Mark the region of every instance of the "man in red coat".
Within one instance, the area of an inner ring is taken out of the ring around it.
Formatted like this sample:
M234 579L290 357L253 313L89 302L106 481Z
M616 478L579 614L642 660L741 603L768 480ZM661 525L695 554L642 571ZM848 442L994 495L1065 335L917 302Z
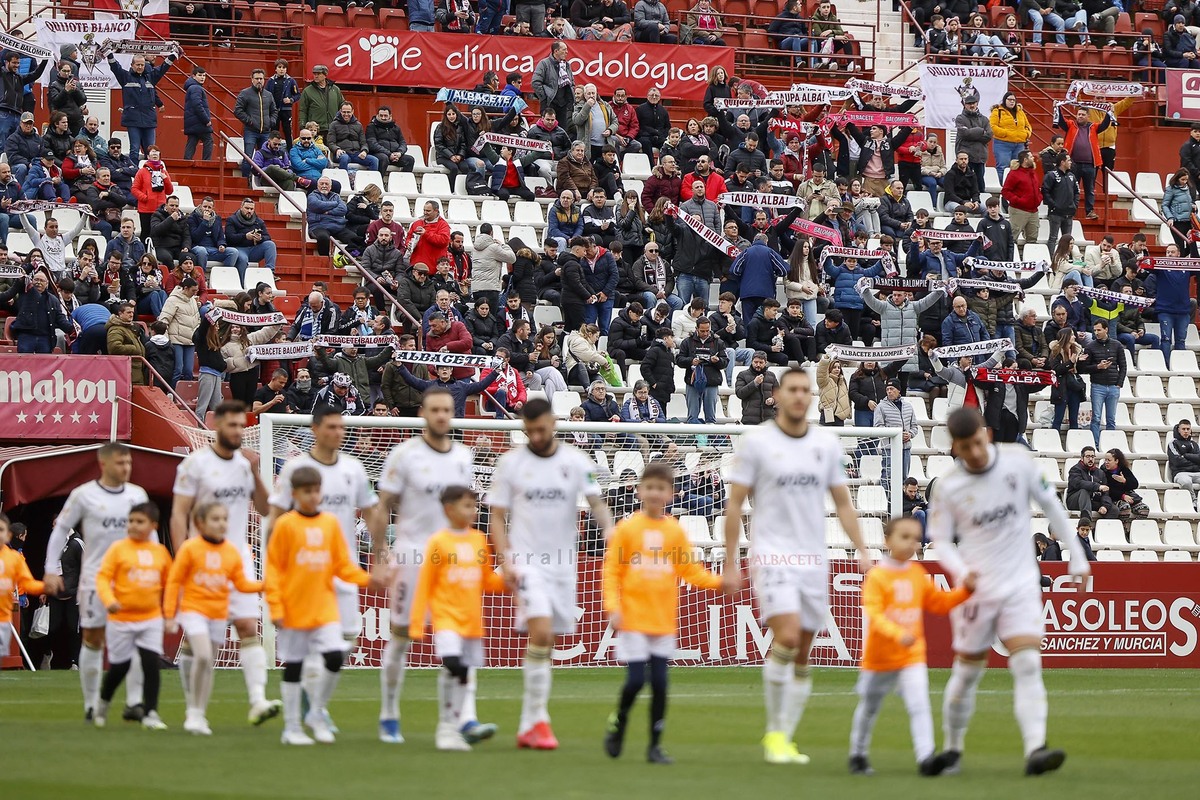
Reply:
M468 354L472 352L473 338L463 323L458 321L449 321L444 314L438 312L431 315L429 322L430 327L425 339L425 350L431 352L442 352ZM468 367L454 368L452 376L455 380L473 377L474 370Z
M423 217L418 219L410 226L405 243L405 250L409 264L423 263L431 266L437 264L438 258L447 255L451 232L448 222L441 216L439 206L433 201L426 201L423 210Z
M1014 244L1023 230L1025 243L1038 242L1039 214L1038 209L1042 201L1041 183L1036 166L1038 158L1031 152L1027 150L1021 153L1018 168L1009 170L1005 175L1001 196L1009 204L1010 220L1013 230Z
M717 202L717 198L727 190L725 180L713 167L710 156L706 154L701 156L697 159L695 171L683 176L680 194L681 201L691 200L693 193L692 185L696 180L705 183L705 198L713 202Z

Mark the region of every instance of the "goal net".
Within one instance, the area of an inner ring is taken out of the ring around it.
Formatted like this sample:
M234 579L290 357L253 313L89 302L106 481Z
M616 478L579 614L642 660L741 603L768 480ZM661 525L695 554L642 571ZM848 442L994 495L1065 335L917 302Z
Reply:
M672 511L680 520L696 553L712 571L720 571L744 554L749 541L743 530L738 554L724 551L724 516L727 492L726 477L739 438L748 427L668 424L636 427L626 424L558 423L558 438L579 447L595 460L606 501L616 521L637 511L636 483L646 462L666 460L676 474L676 499ZM762 663L770 638L758 619L749 588L732 597L681 586L677 662L694 665L729 665ZM852 493L868 547L881 548L884 522L900 507L901 479L889 462L901 452L901 431L892 429L829 428L840 435L851 476ZM601 606L602 538L585 502L579 509L578 588L575 635L561 639L554 657L558 665L615 665L615 635L607 626ZM860 579L849 542L827 499L826 534L830 572L831 615L813 647L817 665L855 666L862 649L862 618L859 600ZM372 482L379 480L387 454L396 446L421 432L422 421L408 418L348 417L345 451L362 461ZM264 415L246 445L257 442L264 482L272 486L284 462L311 447L310 417L299 415ZM474 452L476 491L486 493L496 461L506 450L525 441L518 421L457 420L453 435ZM487 665L493 667L517 667L526 643L513 629L514 603L509 595L488 595L485 601ZM391 631L386 593L363 592L360 598L361 627L357 647L348 666L377 667ZM431 643L427 639L410 649L409 664L435 665ZM362 567L371 567L370 537L360 520L357 554ZM256 523L252 527L260 570L263 548ZM482 503L478 527L486 532L488 511ZM753 514L753 497L746 511L747 527Z

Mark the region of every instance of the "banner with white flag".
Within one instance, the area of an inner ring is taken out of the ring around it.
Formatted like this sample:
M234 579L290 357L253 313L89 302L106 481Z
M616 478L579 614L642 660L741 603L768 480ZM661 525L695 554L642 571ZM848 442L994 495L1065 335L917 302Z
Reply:
M955 118L963 112L962 97L965 93L978 92L980 97L979 110L985 117L993 106L999 104L1008 89L1009 68L1004 65L997 66L934 64L922 62L918 64L921 89L924 95L925 125L930 128L955 128Z
M51 51L56 59L64 45L73 45L79 49L80 72L79 83L81 89L118 89L119 84L109 68L100 46L107 40L118 42L135 40L138 23L137 19L104 19L84 20L52 19L39 17L34 20L38 43ZM39 81L47 85L57 74L57 70L52 67L45 70ZM128 70L134 56L130 54L118 54L115 59Z

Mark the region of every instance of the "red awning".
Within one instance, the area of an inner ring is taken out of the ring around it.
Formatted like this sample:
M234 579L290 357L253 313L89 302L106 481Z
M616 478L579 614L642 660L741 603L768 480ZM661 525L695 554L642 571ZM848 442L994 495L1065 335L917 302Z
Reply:
M31 502L58 496L66 496L74 488L98 475L96 454L99 444L80 446L29 446L0 448L0 505L5 510ZM132 482L143 487L152 496L169 497L172 493L176 468L183 454L134 447Z

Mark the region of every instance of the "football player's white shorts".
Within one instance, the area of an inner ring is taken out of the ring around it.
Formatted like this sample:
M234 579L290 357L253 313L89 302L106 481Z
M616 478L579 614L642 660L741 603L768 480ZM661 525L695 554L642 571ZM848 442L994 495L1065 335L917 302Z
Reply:
M261 596L257 594L245 594L235 590L230 592L230 596L228 616L229 620L236 620L247 619L260 620L262 615ZM252 553L246 547L238 547L242 558L243 568L246 578L252 580L256 579L254 571L254 561Z
M817 632L825 628L829 611L828 588L828 574L826 570L800 569L790 566L764 566L755 567L751 573L751 583L761 619L764 623L777 615L799 615L802 630Z
M439 631L434 633L433 639L437 656L443 660L449 657L458 656L465 666L479 668L484 666L484 655L482 639L476 638L467 638L454 631Z
M419 579L420 565L416 563L402 563L395 567L396 571L390 595L390 623L393 631L400 631L407 637L410 623L410 613L413 597L416 592Z
M554 635L569 635L574 633L576 609L576 573L573 566L569 572L558 573L528 568L521 570L517 596L516 629L525 632L528 619L550 618Z
M276 644L276 652L278 660L283 663L301 662L309 654L322 654L335 651L345 652L346 644L342 636L340 622L333 622L311 629L295 629L282 627L277 631Z
M137 654L137 649L144 649L161 655L163 651L164 620L160 617L154 619L132 622L109 621L106 626L106 643L110 663L120 663L132 660Z
M1044 634L1042 614L1042 600L1040 588L1035 585L1029 589L1016 592L1002 598L989 599L972 597L952 610L950 614L953 637L953 648L956 653L968 654L983 653L990 649L996 639L1004 640L1021 636L1035 637L1040 640Z
M670 634L662 635L651 635L643 633L630 631L621 631L618 636L615 649L618 661L625 663L650 661L651 656L670 659L676 650L676 637Z
M217 620L211 619L197 612L187 611L181 611L175 616L180 628L189 639L206 636L219 647L224 644L228 627L228 621L224 619Z
M95 590L80 590L77 595L77 601L80 617L80 627L84 629L97 629L106 627L108 616L107 610Z

